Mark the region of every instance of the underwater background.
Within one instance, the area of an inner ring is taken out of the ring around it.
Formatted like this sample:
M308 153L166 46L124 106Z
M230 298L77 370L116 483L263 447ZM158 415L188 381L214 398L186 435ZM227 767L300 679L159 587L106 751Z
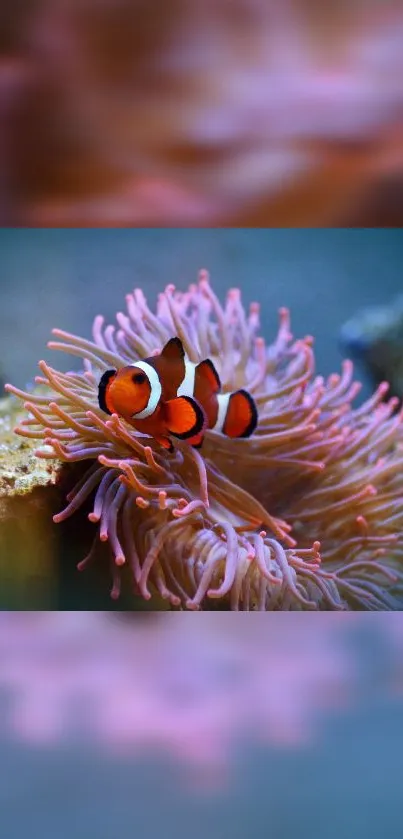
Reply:
M403 218L402 104L403 100L403 20L401 0L342 0L338 4L306 0L208 0L202 4L189 0L111 0L19 0L11 6L3 2L0 13L0 219L4 225L63 226L284 226L288 227L401 225Z
M112 839L117 836L216 837L288 837L377 839L381 835L401 835L401 771L403 716L402 663L403 623L401 614L345 615L309 615L196 615L190 620L183 615L161 615L133 622L104 613L1 614L0 618L0 834L8 839L30 836Z
M197 614L149 614L142 600L109 600L110 575L76 574L77 549L70 531L53 523L47 510L35 531L23 505L27 544L18 556L17 517L11 518L7 540L0 532L0 839L89 839L139 837L287 837L375 839L402 834L403 620L401 614ZM403 191L403 21L401 0L366 0L345 0L335 6L311 0L244 0L198 3L193 0L164 0L155 7L140 0L17 0L0 8L0 217L4 224L72 225L177 224L389 225L403 223ZM142 287L152 307L167 282L184 289L205 266L221 300L230 287L240 286L245 304L259 299L263 334L270 341L275 336L279 306L290 307L294 336L314 335L317 373L337 372L349 348L340 343L341 327L353 317L352 339L363 363L362 340L380 330L385 362L397 366L395 395L403 394L403 328L384 349L395 297L402 291L402 230L167 230L0 230L0 397L7 380L24 389L33 380L39 358L68 370L79 363L45 349L53 326L90 337L93 317L100 312L111 321L134 286ZM353 318L364 307L390 305L386 326L376 315L370 324ZM365 382L357 403L372 391L367 361L355 374ZM14 608L58 611L8 611Z
M37 373L37 361L43 357L66 370L66 359L45 349L51 328L56 327L90 338L93 318L101 312L109 321L124 307L125 295L137 286L142 288L152 309L159 294L169 282L184 290L195 279L200 268L208 268L218 298L223 299L229 287L240 286L245 306L254 300L260 301L262 331L268 341L276 332L279 306L290 308L292 331L297 338L312 334L319 373L327 375L340 369L341 355L338 343L340 328L359 308L386 303L402 290L403 238L399 229L315 229L303 230L281 229L188 229L58 230L0 229L0 365L3 378L23 388ZM72 370L76 359L70 359Z

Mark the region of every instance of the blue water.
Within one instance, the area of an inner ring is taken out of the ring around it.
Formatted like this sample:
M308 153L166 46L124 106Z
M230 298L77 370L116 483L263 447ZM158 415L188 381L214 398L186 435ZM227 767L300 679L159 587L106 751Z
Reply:
M258 299L262 306L262 330L267 338L274 337L279 306L289 306L295 336L314 335L318 371L325 374L339 370L341 358L338 337L341 324L362 306L387 302L402 289L403 237L400 230L274 230L190 230L175 229L117 230L3 230L0 235L0 367L5 378L22 387L35 375L37 361L44 356L65 369L75 363L45 349L51 328L55 326L89 337L93 316L101 312L111 320L124 306L124 295L135 286L141 286L151 304L168 282L183 288L193 281L201 267L209 268L214 288L221 298L231 286L240 286L246 303Z

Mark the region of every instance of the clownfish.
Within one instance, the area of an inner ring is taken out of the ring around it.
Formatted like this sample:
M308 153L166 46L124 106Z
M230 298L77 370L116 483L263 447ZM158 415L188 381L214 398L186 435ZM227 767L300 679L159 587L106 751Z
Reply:
M173 451L170 435L185 440L198 449L202 444L206 428L217 430L230 437L249 437L257 426L257 410L254 400L248 392L242 389L229 393L222 394L219 376L211 360L207 359L195 364L186 359L182 341L177 337L169 340L159 355L146 358L119 369L107 370L101 377L98 388L98 400L100 408L108 414L116 413L139 431L153 437L166 449Z

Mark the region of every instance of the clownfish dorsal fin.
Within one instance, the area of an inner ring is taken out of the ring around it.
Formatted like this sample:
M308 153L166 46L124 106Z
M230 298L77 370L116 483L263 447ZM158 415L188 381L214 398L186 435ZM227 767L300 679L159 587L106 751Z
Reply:
M165 420L168 432L174 436L184 440L203 432L207 424L207 418L204 410L200 404L194 398L187 396L180 396L166 402L164 406Z
M208 380L210 386L213 393L218 393L221 389L221 382L219 376L215 367L212 361L208 358L199 363L196 367L196 373L204 377Z
M165 358L172 361L177 360L181 360L185 358L185 354L182 342L178 337L174 337L168 341L161 351L161 355Z
M117 373L117 369L111 369L104 372L99 382L98 387L98 400L99 406L101 410L110 415L113 413L112 406L108 405L108 389L111 382L115 377Z

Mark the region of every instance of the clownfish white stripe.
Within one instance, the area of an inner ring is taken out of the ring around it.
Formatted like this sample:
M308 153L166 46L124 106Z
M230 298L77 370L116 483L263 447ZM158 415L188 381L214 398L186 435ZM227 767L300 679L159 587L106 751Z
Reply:
M157 371L151 365L145 361L139 361L130 365L143 371L147 377L150 385L150 394L148 402L146 406L143 410L132 415L133 418L138 419L144 419L150 416L156 409L161 398L162 392L162 388Z
M217 395L218 407L218 414L216 422L212 429L215 431L222 432L226 416L231 393L226 393Z
M185 375L177 391L177 396L188 396L193 397L194 393L195 379L196 365L189 361L185 361Z

